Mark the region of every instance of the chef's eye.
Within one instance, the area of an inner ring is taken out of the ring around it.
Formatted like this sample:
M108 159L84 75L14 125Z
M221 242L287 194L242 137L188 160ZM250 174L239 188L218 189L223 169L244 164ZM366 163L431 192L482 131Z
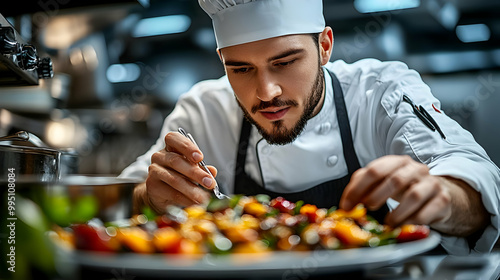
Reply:
M232 71L233 73L238 74L243 74L249 71L251 69L247 67L243 67L241 68L233 68Z
M287 66L295 62L295 59L293 59L293 60L281 62L275 64L276 66L280 66L282 67Z

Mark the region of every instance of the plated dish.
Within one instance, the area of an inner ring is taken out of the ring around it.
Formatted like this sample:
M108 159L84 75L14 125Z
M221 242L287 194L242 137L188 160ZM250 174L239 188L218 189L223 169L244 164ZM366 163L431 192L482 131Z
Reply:
M317 273L327 271L341 271L381 266L434 248L440 241L440 235L430 231L426 225L406 225L394 228L381 224L367 215L362 204L349 211L333 208L324 210L313 205L287 201L282 198L271 199L265 195L253 196L234 196L228 199L213 199L206 208L198 205L183 208L169 206L164 215L155 215L147 209L141 214L125 220L106 223L95 220L63 227L55 227L50 235L59 248L59 255L64 262L105 270L116 269L126 270L133 275L166 275L187 277L206 276L234 276L246 271L269 276L278 273L297 273L302 270Z

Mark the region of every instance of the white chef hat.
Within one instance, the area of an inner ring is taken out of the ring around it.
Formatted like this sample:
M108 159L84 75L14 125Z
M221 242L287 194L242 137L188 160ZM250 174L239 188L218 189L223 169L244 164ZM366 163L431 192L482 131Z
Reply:
M222 48L226 47L285 35L296 34L318 33L323 31L325 27L325 23L322 6L322 0L199 0L199 4L203 9L212 19L214 29L218 48Z

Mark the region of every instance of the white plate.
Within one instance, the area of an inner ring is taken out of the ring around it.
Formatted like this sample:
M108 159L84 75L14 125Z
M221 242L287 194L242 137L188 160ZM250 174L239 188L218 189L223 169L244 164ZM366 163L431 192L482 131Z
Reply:
M304 279L312 275L320 273L339 273L349 271L371 269L391 264L435 248L440 243L440 236L437 232L431 231L430 235L424 239L405 243L388 245L372 248L362 248L338 250L320 250L305 252L286 252L282 251L263 254L244 254L216 255L208 254L201 257L186 257L178 255L163 255L159 254L145 255L131 253L107 254L79 251L58 251L58 257L59 265L65 266L70 265L113 274L143 277L169 277L188 278L201 277L206 278L243 277L247 273L253 277L274 277L278 276L282 279Z

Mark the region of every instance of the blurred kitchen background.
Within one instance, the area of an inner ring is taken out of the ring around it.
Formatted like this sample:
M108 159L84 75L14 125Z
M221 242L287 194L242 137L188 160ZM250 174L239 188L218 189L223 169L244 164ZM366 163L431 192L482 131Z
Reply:
M50 0L28 1L17 0L1 6L0 13L7 22L2 22L2 28L9 24L19 33L17 39L34 45L40 58L48 57L52 60L53 78L40 79L25 77L25 71L12 70L0 64L0 137L21 130L26 130L40 137L47 145L59 149L71 149L79 155L78 174L117 174L151 146L158 137L163 120L172 109L178 97L198 81L222 76L224 72L215 51L216 46L210 19L199 7L196 0L86 0ZM334 28L335 44L333 58L350 62L369 57L385 60L400 60L419 72L442 103L444 110L469 131L486 150L495 163L500 163L500 0L324 0L326 22ZM0 56L9 56L4 39Z

